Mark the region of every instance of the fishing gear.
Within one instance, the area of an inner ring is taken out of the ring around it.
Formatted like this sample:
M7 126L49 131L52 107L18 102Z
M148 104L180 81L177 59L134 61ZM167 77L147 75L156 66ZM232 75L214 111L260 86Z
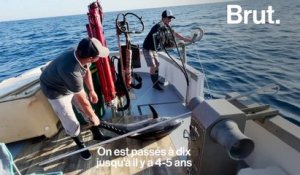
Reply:
M117 92L117 96L120 97L125 95L126 100L126 104L125 105L121 107L120 106L116 109L119 111L124 111L130 107L130 96L123 78L121 74L122 71L120 59L118 57L114 56L115 57L112 57L112 62L114 62L113 60L118 60L117 66L118 70L118 72L115 72L116 77L115 80Z
M131 43L130 34L138 34L142 33L144 29L144 25L142 19L142 17L138 17L136 14L129 12L130 13L123 14L121 13L117 15L116 22L116 31L118 39L118 43L120 54L121 67L123 68L123 71L121 72L122 76L125 81L127 88L133 87L137 87L137 85L133 84L132 83L132 68L136 68L140 67L140 57L139 47ZM128 18L130 16L132 16L138 20L140 24L140 29L135 29L137 28L131 29L131 28L133 24L129 23ZM126 44L122 47L120 41L120 37L121 33L125 35ZM138 78L138 76L135 76L137 81L141 84L141 78ZM133 61L135 61L135 66L136 67L131 66ZM122 16L122 17L120 21L120 16Z
M130 104L130 99L128 90L131 88L140 89L142 86L142 78L137 74L133 72L133 68L137 68L141 67L140 58L140 50L138 46L131 43L130 34L135 33L133 34L138 34L142 33L144 29L144 25L141 17L139 17L133 13L127 13L125 14L119 13L115 21L116 33L117 34L119 51L120 59L116 57L114 60L118 60L118 73L116 73L116 77L117 95L120 97L125 95L126 99L126 105L117 108L118 111L123 111L129 108ZM139 29L131 28L133 24L129 22L128 18L129 16L134 17L136 24L136 18L139 24ZM122 46L120 37L123 33L125 37L125 42L126 44ZM137 84L134 82L137 81Z
M204 30L202 28L198 27L194 28L192 29L194 30L192 30L190 35L192 39L192 42L186 43L180 43L180 42L177 44L184 44L186 46L194 43L199 41L203 38L204 34Z
M167 54L173 61L174 62L176 63L183 73L185 77L187 85L188 87L189 85L189 81L186 69L185 63L183 59L181 54L180 54L178 46L173 32L175 31L171 28L171 26L170 25L166 25L167 29L172 33L171 37L173 38L170 38L174 41L175 47L179 56L179 60L181 61L182 65L182 67L178 64L177 63L172 57L167 50L164 44L163 47L163 48Z
M164 25L164 27L161 27L156 34L153 35L153 39L155 48L155 50L158 50L156 42L157 43L158 41L160 49L163 49L168 56L182 72L183 73L186 80L187 86L189 86L189 81L185 65L185 62L180 53L174 34L174 30L168 25ZM201 40L204 34L203 30L201 28L197 28L193 33L192 38L192 42L187 44L187 45ZM182 66L178 64L175 60L169 53L168 48L173 48L175 47L177 52L179 56L179 60L181 61ZM186 43L179 43L184 45Z
M129 12L125 14L123 14L121 13L117 15L116 22L116 26L120 35L122 33L133 34L141 34L144 30L144 24L142 20L142 17L137 16L135 13ZM127 19L126 20L126 16L129 17L127 16L132 16L136 18L140 22L140 26L138 26L142 28L140 29L135 29L137 28L132 29L131 30L130 25ZM122 20L119 20L120 15L122 15Z

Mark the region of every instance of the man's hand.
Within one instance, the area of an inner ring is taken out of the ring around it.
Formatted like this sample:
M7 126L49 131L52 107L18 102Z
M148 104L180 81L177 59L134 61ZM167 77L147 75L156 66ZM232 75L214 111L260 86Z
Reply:
M183 41L187 42L194 43L194 40L190 38L185 38L185 40Z
M96 104L98 101L98 97L95 91L93 90L89 92L89 96L90 100L93 104Z
M93 124L95 126L99 125L100 123L99 119L95 113L90 103L84 90L82 89L81 91L75 94L74 95L75 100L81 108L84 114ZM94 92L95 95L92 95L93 97L96 96L96 100L93 101L98 101L98 99L96 93Z
M101 123L100 122L99 118L95 115L96 116L92 116L90 119L90 121L94 124L92 125L97 126Z

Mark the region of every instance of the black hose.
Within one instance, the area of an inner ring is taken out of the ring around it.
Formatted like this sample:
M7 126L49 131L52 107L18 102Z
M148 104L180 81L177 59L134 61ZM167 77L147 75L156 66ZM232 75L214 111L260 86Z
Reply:
M178 66L183 73L185 77L187 85L188 87L189 85L189 81L185 65L179 51L178 46L173 33L172 31L173 31L171 27L168 24L167 27L170 32L171 32L172 38L175 44L176 49L179 56L179 60L181 61L182 65L182 66L179 65L169 53L163 43L162 46L164 50L172 61Z
M124 33L132 33L139 34L143 32L144 30L144 24L142 20L142 17L137 16L135 13L129 12L125 14L123 14L121 13L117 15L116 22L116 27L119 33L119 34ZM127 22L126 21L126 17L127 15L131 15L136 17L141 24L141 29L136 31L133 31L129 30L129 27ZM121 14L123 18L121 22L119 19L119 17Z
M130 105L130 98L129 93L123 78L121 72L122 70L120 62L120 58L118 61L119 61L118 64L118 71L117 78L120 85L120 90L123 90L125 94L126 100L126 105L125 105L122 107L118 107L117 110L120 111L124 111L128 109Z
M124 111L129 108L130 104L130 98L129 93L122 76L121 71L122 71L121 68L120 59L116 56L112 56L111 59L111 63L114 64L115 60L118 60L118 64L117 62L118 68L118 72L119 73L115 72L115 76L114 74L116 80L115 84L117 91L117 96L121 96L121 92L124 91L126 99L126 105L122 107L117 108L118 111Z

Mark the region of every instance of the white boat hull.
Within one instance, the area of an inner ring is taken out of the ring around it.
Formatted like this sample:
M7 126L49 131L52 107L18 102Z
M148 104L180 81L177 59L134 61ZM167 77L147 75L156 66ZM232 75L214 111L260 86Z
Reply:
M59 121L48 102L48 101L43 94L40 89L39 82L40 68L35 68L17 77L11 78L0 83L0 89L1 95L0 100L0 112L1 110L0 119L0 142L8 143L26 139L44 135L47 137L51 137L57 133L59 129L58 126Z

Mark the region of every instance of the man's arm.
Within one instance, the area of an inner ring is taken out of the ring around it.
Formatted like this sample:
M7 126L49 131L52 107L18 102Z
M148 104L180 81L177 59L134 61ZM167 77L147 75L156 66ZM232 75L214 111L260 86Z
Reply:
M75 101L76 101L80 104L81 108L84 111L82 111L89 120L96 126L100 124L99 118L97 116L93 110L93 109L88 99L87 98L85 91L83 89L79 92L74 94L74 98L76 98Z
M88 69L84 78L85 85L86 85L89 91L89 97L91 102L95 104L96 103L98 102L98 97L95 91L94 90L93 82L92 80L92 76L90 70Z
M175 37L182 40L186 42L192 42L192 40L193 39L184 37L178 33L174 31L174 33Z

